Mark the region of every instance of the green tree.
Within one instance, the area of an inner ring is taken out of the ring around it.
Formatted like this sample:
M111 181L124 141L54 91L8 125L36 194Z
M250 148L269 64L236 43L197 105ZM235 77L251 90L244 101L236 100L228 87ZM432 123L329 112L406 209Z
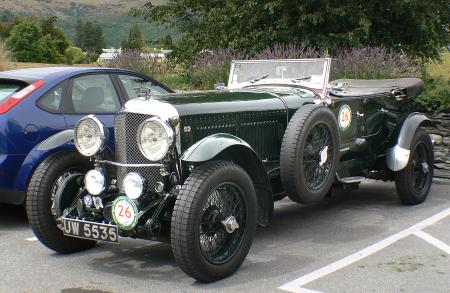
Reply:
M6 45L10 51L12 55L17 61L26 62L43 62L46 58L43 53L45 48L44 47L43 36L40 28L36 22L32 21L24 21L14 26L14 27L11 31L10 35L6 41Z
M175 46L173 42L172 38L168 33L165 37L160 40L160 43L164 49L168 49L170 50L174 49Z
M65 61L64 55L59 52L58 47L58 41L53 38L50 34L46 34L40 41L42 50L42 61L40 62L51 63L64 63Z
M105 42L102 28L97 24L89 21L83 24L83 37L81 49L84 51L91 53L100 54L105 46Z
M36 62L57 63L61 63L65 61L64 55L69 43L63 31L55 26L56 20L55 18L47 18L40 23L40 26L35 20L25 20L15 25L11 31L9 36L6 41L6 45L15 59L22 62Z
M81 49L82 48L74 47L69 47L66 51L65 53L66 63L71 64L79 64L84 62L86 57Z
M145 45L145 41L143 37L142 33L137 24L135 24L130 28L129 35L127 40L123 40L121 44L122 49L129 50L142 50Z
M445 29L447 22L446 18L449 13L448 1L440 0L359 0L342 1L320 0L232 0L217 1L203 0L169 0L160 5L155 5L149 2L140 10L135 10L135 15L142 15L150 22L156 21L164 23L182 32L182 37L177 46L178 53L182 58L184 48L187 56L192 56L192 52L197 53L205 49L226 48L233 49L248 54L253 54L275 43L292 43L320 47L325 49L340 46L382 46L406 52L422 58L437 58L439 47L448 41L448 35Z
M49 41L50 39L61 58L65 53L66 49L71 45L63 30L57 27L56 24L58 19L55 15L50 17L46 18L41 21L41 28L43 36L47 37Z

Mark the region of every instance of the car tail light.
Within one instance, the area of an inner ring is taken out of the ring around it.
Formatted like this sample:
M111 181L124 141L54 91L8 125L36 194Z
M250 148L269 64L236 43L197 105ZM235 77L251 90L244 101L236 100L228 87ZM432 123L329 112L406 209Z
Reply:
M27 97L45 84L44 80L39 80L17 92L12 95L0 104L0 114L3 114L7 112L17 104L23 100Z

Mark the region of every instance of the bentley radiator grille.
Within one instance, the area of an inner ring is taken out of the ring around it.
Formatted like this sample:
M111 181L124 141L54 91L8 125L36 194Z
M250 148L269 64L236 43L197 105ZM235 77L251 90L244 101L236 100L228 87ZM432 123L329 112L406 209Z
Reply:
M115 120L116 161L120 163L129 164L140 164L153 163L145 158L139 149L137 139L137 133L139 125L152 116L141 114L123 112L117 114ZM125 175L130 172L136 172L143 176L145 179L146 184L149 190L153 190L156 183L162 180L158 167L117 167L117 177L120 191L123 192L122 182Z

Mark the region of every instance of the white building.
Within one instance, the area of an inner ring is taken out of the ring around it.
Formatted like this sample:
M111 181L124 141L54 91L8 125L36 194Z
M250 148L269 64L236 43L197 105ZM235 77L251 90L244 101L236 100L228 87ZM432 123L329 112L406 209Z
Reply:
M101 53L97 60L97 62L104 62L113 59L117 54L121 54L122 51L121 48L115 49L117 48L109 48L105 49L102 49L103 53Z
M103 53L102 52L97 60L97 62L103 62L111 60L117 55L122 53L122 49L120 48L116 49L114 48L111 48L107 49L102 49ZM140 54L142 58L148 59L154 59L156 58L161 59L165 59L167 54L171 53L173 51L171 50L167 50L161 49L161 51L157 53L142 53Z

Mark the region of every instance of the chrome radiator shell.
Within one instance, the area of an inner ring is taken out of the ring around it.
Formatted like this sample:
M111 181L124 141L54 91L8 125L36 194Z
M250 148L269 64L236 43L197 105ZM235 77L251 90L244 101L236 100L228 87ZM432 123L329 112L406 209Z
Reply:
M151 115L129 112L119 112L115 118L115 148L116 162L123 164L139 164L160 163L150 161L143 156L138 146L138 126L147 119L154 117ZM126 174L130 172L136 172L142 175L145 179L145 183L149 190L153 190L156 183L162 180L159 167L129 167L117 166L117 178L119 190L123 192L122 182Z

